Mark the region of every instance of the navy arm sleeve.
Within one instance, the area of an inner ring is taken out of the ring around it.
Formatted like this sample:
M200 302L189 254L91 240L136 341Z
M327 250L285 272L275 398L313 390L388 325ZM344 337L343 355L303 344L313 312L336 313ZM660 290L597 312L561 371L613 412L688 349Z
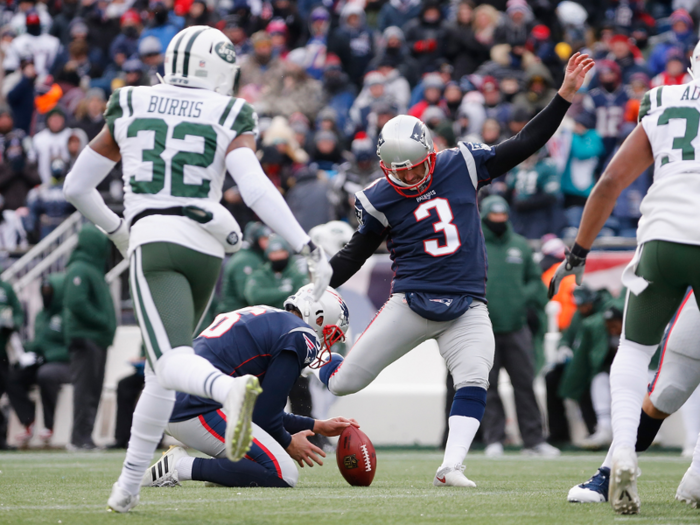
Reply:
M283 350L271 363L266 372L262 385L263 391L256 402L253 414L253 422L259 426L269 434L286 449L291 441L291 433L286 429L284 408L287 402L288 395L300 374L301 370L298 355L294 352Z
M294 434L301 431L306 430L313 430L315 422L313 418L302 416L284 412L284 427L290 434Z
M557 93L554 98L545 108L526 124L524 128L513 137L495 146L495 154L484 163L492 179L501 176L517 166L544 146L556 131L571 105Z

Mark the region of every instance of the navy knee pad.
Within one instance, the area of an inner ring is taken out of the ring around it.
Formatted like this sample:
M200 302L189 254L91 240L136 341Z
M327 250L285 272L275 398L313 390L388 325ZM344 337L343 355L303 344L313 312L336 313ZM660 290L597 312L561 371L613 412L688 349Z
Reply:
M487 395L487 390L480 387L463 387L456 391L450 413L450 416L460 416L473 418L481 421L483 417L485 410Z

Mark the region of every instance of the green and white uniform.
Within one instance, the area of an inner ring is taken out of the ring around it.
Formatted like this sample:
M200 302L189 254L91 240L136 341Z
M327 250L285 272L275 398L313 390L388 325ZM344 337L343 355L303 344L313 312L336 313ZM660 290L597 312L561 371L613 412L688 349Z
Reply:
M162 84L151 87L122 88L112 93L105 116L107 124L121 151L125 194L125 218L128 224L138 214L147 209L192 205L205 208L218 205L222 196L222 188L226 172L225 161L226 151L232 140L243 134L257 134L257 116L251 106L242 99L224 96L206 89L191 89ZM179 216L151 215L137 222L131 230L130 251L143 244L153 242L173 242L213 256L223 257L224 251L220 243L196 222L188 218Z
M113 93L105 113L107 125L121 151L125 194L125 220L129 223L142 211L178 207L193 206L234 220L219 204L226 170L225 161L226 151L232 140L243 134L257 134L257 117L251 106L242 99L226 96L204 89L192 89L161 84L153 87L122 88ZM224 256L224 245L199 222L185 216L152 214L146 216L131 226L129 245L131 261L131 289L137 315L140 320L149 359L153 366L164 351L182 346L191 346L194 333L209 304Z
M639 247L633 260L623 274L623 284L630 289L626 305L624 334L627 339L643 345L659 344L665 327L680 304L689 285L697 293L700 287L700 139L698 135L700 122L700 81L694 81L684 85L659 87L651 90L644 96L640 109L640 122L649 138L654 158L654 180L641 205L642 216L639 222L637 237Z

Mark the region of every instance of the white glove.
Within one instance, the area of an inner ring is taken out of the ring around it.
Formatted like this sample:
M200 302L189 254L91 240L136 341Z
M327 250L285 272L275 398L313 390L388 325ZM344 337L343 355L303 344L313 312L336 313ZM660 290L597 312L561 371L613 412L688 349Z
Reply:
M20 368L26 368L34 365L37 361L37 355L33 352L24 352L18 356L18 361Z
M556 359L556 363L561 364L565 363L573 357L573 352L570 348L566 346L562 346L557 349Z
M333 272L332 268L328 261L325 253L322 247L314 245L313 241L309 241L301 250L301 254L306 258L307 262L314 286L314 299L318 301L324 293L330 282Z
M104 232L108 237L115 245L125 260L128 256L129 242L129 230L124 220L120 218L120 223L117 229L110 233Z
M561 282L567 275L574 275L576 280L576 285L581 285L585 267L586 257L589 251L582 248L575 243L573 249L567 255L565 260L560 264L550 282L548 292L548 298L550 299L558 293Z

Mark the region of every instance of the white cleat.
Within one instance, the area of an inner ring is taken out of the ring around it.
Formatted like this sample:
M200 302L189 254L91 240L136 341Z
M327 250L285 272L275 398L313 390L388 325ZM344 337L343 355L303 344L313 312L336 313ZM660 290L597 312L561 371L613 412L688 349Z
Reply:
M521 450L521 454L527 456L549 458L560 457L561 451L555 447L546 442L543 442L530 448L524 448Z
M486 457L491 458L495 458L504 456L504 446L499 442L489 444L486 448L484 452Z
M126 513L139 503L139 495L133 495L120 487L116 481L112 488L112 492L108 501L108 511L112 512Z
M238 461L247 453L251 446L253 437L252 416L253 410L257 397L262 391L257 377L246 375L236 379L223 406L227 419L225 434L226 455L230 461Z
M637 490L637 485L638 469L636 452L630 447L617 447L614 452L613 457L613 461L610 478L609 493L609 500L615 512L619 514L638 514L641 505Z
M700 476L689 468L686 472L681 482L678 487L675 497L676 500L683 502L689 505L693 508L699 508L700 504Z
M189 457L184 448L177 446L171 446L155 464L148 468L143 477L141 486L160 487L169 487L181 485L179 480L178 473L175 467L179 459L183 457Z
M465 469L464 465L460 464L453 467L441 467L437 472L433 481L433 485L437 487L451 486L460 487L476 487L475 483L467 478L463 473Z

